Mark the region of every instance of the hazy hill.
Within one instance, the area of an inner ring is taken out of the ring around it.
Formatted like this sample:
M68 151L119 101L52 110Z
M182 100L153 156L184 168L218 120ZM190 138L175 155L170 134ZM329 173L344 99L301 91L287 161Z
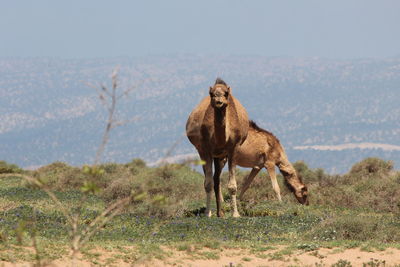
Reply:
M138 85L129 97L119 104L119 117L124 120L138 115L138 121L114 130L104 160L126 162L135 157L140 157L150 162L156 162L175 142L181 141L173 151L172 156L196 153L183 134L187 117L192 109L208 91L217 76L221 76L232 88L234 94L247 109L251 118L280 138L292 161L303 160L313 167L322 167L331 172L343 172L356 162L368 156L377 156L400 163L400 71L400 58L347 60L334 60L311 58L221 57L187 56L69 60L46 58L0 58L0 158L25 167L41 165L59 160L78 165L92 161L103 130L106 113L95 92L87 83L97 84L101 83L110 84L110 76L113 69L118 65L121 88ZM361 143L373 143L369 146L357 145ZM373 144L387 144L392 146L381 146Z

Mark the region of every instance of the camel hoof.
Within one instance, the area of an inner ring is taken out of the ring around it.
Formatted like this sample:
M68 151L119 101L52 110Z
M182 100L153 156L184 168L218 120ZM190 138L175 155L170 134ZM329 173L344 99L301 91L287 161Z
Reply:
M233 212L232 217L237 218L241 217L239 213L237 212L235 213L234 214Z
M211 210L209 210L207 211L206 209L205 213L204 213L206 217L211 217L212 215L212 214Z
M221 211L217 213L217 216L220 217L224 217L224 212Z

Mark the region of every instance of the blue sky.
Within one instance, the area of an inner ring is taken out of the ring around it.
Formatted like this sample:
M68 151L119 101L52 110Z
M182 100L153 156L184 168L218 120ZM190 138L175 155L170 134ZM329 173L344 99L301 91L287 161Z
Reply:
M0 1L0 57L31 57L44 56L74 58L126 56L167 55L186 53L193 54L219 55L307 56L315 56L333 58L386 57L400 56L400 1L394 0L338 0L334 1L312 0L275 1L261 0L213 0L194 1L186 0L106 1L102 0L36 1Z

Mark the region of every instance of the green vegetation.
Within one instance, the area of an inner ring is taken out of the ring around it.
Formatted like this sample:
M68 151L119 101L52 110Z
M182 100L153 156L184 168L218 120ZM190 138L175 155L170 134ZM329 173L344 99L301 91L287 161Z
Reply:
M18 166L14 164L10 164L5 161L0 161L0 174L7 173L20 173L23 171Z
M281 259L297 250L312 253L323 247L358 247L372 249L384 249L389 246L400 248L400 172L394 171L391 162L370 157L354 165L350 172L342 176L326 174L322 169L310 170L304 162L297 162L295 166L310 190L310 206L299 205L291 192L287 189L280 178L283 202L276 201L269 178L264 174L256 178L240 205L241 218L230 218L228 211L226 218L206 218L201 215L204 204L203 176L186 165L173 164L155 168L147 167L143 161L136 159L126 164L107 163L96 167L85 166L81 169L57 162L31 172L23 171L47 185L63 205L72 209L80 209L79 225L90 225L108 205L133 194L132 202L123 209L121 213L105 223L90 239L87 248L81 252L94 263L96 258L90 248L99 248L106 250L111 247L120 251L111 259L135 262L150 258L163 258L167 253L162 247L173 247L201 258L218 259L220 250L233 247L249 249L255 257L275 259ZM0 178L0 260L13 261L19 260L34 261L36 253L40 253L42 259L55 259L67 254L70 237L67 219L54 202L41 188L11 173ZM239 174L239 183L248 173L241 170ZM34 239L36 243L35 251L28 249ZM101 191L92 190L91 183L96 184ZM274 248L281 245L287 246L282 251ZM371 262L369 266L379 266L378 262ZM339 262L336 266L347 266L345 262ZM85 188L96 194L85 194ZM244 257L242 261L251 261L250 257ZM230 208L225 202L225 210ZM21 171L15 166L13 170Z

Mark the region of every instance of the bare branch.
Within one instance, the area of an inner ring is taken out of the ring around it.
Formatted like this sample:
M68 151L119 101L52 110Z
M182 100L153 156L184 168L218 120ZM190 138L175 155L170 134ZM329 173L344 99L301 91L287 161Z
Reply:
M129 204L132 198L131 196L130 196L117 201L111 205L93 220L89 225L82 233L83 238L81 242L80 241L80 245L84 245L95 233L109 221L114 217L124 208Z
M105 149L107 143L109 139L110 131L116 127L135 121L137 118L132 119L124 121L115 119L117 103L119 99L123 97L128 95L132 90L138 87L137 85L125 90L122 94L118 94L118 76L119 66L113 70L111 77L112 79L112 89L110 90L105 86L101 84L102 93L99 94L99 97L105 107L107 108L108 116L106 123L106 127L104 131L101 143L99 146L95 156L94 165L98 165L100 161ZM102 94L105 93L106 95Z
M106 99L104 95L101 93L99 95L100 102L101 101L104 106L108 106L106 105L108 104Z
M106 93L107 95L111 96L111 94L108 88L103 84L101 86L102 91Z
M102 104L102 105L106 106L108 105L107 100L105 94L109 95L109 93L107 87L103 85L99 86L102 88L100 89L98 88L100 87L89 82L84 82L87 86L92 88L96 90L100 100Z
M87 85L87 86L97 90L98 88L98 86L86 81L82 81L83 83Z
M117 96L117 99L121 99L120 98L129 96L130 92L131 92L137 88L138 88L144 84L144 83L148 81L152 81L152 79L148 78L150 79L144 79L138 82L137 85L134 85L124 91L124 92Z
M177 139L173 144L167 151L164 156L160 161L160 165L162 165L166 163L168 157L170 157L170 156L177 146L183 141L185 136L187 135L185 133L181 135L180 138Z
M117 98L118 100L122 98L123 97L127 97L131 91L132 91L137 88L139 87L137 86L132 86L132 87L124 91L124 92L117 96Z
M118 77L119 67L117 67L113 70L112 77L112 88L114 92L117 88L118 84Z
M120 126L124 126L124 125L137 121L140 117L138 116L136 116L128 120L116 121L113 122L112 127L113 128Z

